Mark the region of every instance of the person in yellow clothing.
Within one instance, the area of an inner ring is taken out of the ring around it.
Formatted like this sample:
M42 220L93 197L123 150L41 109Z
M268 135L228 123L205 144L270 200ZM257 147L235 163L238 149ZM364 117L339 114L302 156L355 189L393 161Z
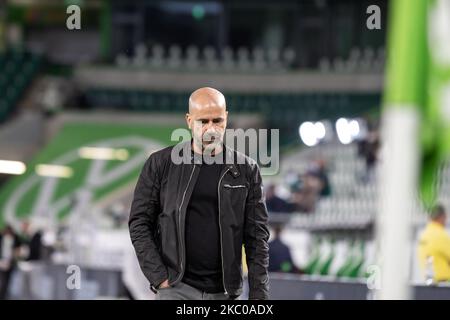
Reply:
M425 229L422 233L419 240L418 251L420 265L424 278L428 280L432 278L434 282L450 281L450 235L445 231L446 219L446 213L444 208L442 205L438 205L433 208L430 216L430 220Z

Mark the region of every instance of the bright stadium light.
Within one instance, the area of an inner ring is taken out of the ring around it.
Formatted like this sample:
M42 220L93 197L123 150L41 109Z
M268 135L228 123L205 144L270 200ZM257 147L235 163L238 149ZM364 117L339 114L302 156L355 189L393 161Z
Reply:
M347 119L343 118L341 118L336 121L336 130L339 141L343 144L348 144L352 142L352 136L350 127Z
M356 120L351 120L349 123L350 135L351 133L352 138L355 138L359 136L360 132L360 126L358 121Z
M18 161L0 160L0 172L1 174L20 175L24 173L25 173L26 169L25 163Z
M305 122L300 125L299 130L300 137L304 144L311 147L317 145L318 141L316 134L316 129L315 125L311 122Z
M322 140L326 135L326 130L325 126L323 122L322 122L319 121L314 124L316 132L316 135L317 139Z
M36 173L40 176L50 177L63 178L70 178L73 174L73 170L69 167L60 165L38 164L35 169Z
M355 119L349 120L345 118L341 118L336 121L336 130L339 141L343 144L348 144L352 142L361 135L361 127L359 121Z
M78 150L79 157L84 159L107 160L117 160L124 161L129 158L129 152L125 149L117 149L101 147L83 147Z
M317 145L320 141L324 139L326 135L326 131L327 131L324 123L320 121L314 123L312 122L307 121L307 122L302 123L299 128L299 133L300 137L304 144L311 147Z

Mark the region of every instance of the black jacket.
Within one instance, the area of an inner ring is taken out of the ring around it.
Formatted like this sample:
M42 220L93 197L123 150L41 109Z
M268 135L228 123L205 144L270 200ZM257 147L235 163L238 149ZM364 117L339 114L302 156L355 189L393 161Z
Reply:
M185 253L184 232L186 209L200 170L195 161L183 164L175 164L171 159L172 146L153 153L146 162L139 177L134 193L129 220L130 235L142 270L150 283L152 291L156 292L156 288L166 279L169 279L169 285L174 285L183 279L185 264ZM222 265L224 288L229 295L238 297L242 292L242 246L244 244L248 269L249 291L249 299L268 299L269 282L268 277L268 242L269 234L267 226L268 213L264 202L261 177L258 166L255 161L225 146L226 157L233 159L233 163L224 165L218 185ZM189 141L178 145L186 147ZM194 159L189 155L190 160Z

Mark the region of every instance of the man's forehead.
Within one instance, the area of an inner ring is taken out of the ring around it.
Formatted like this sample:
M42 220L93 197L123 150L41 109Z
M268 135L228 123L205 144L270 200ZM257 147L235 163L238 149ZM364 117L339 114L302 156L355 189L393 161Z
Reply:
M224 108L216 107L214 108L205 108L197 110L191 113L191 114L194 118L211 119L222 117L224 117L226 113Z

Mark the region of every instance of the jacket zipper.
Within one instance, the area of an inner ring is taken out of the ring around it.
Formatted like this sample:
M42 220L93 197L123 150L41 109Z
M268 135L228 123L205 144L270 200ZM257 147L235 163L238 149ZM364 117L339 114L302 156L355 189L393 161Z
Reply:
M181 257L180 261L180 265L181 271L179 276L178 277L172 284L178 282L182 277L184 273L184 269L183 260L184 252L182 235L181 230L181 211L185 198L187 191L188 188L192 179L193 174L195 170L195 163L192 170L192 171L185 190L183 194L182 200L178 210L179 212L179 228L180 249Z
M221 255L222 273L222 277L225 294L228 294L225 283L225 277L223 261L223 249L222 230L221 222L220 207L221 207L220 202L220 185L222 180L224 176L230 169L231 168L227 168L227 169L223 174L220 179L218 185L218 203L219 223L220 236L221 250Z

